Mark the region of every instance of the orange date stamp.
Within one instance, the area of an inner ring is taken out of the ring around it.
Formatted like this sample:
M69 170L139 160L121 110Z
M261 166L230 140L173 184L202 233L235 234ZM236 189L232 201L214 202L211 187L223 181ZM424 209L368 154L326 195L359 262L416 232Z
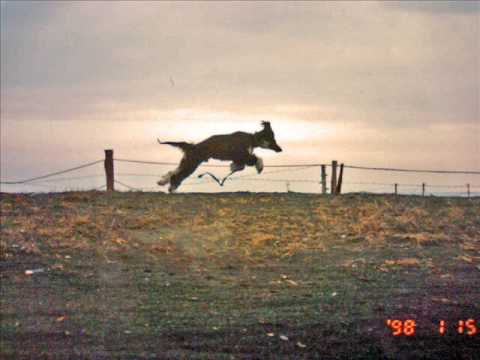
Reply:
M474 336L478 334L478 326L475 319L470 318L456 321L448 322L444 320L439 320L438 327L438 335L455 334L469 336ZM386 322L387 327L391 330L391 335L396 336L408 336L406 337L414 336L418 325L416 321L412 319L401 320L397 319L387 319Z

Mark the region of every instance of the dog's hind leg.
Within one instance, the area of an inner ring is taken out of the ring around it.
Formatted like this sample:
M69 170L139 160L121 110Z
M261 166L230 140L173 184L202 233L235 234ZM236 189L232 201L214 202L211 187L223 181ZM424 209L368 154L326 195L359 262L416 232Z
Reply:
M175 172L176 171L169 171L168 173L162 176L162 178L156 183L160 186L163 186L169 183L172 176Z
M183 180L192 174L200 164L201 164L202 160L194 158L190 158L186 156L184 156L181 161L179 166L173 173L169 178L170 182L169 192L171 193L175 191L179 186Z

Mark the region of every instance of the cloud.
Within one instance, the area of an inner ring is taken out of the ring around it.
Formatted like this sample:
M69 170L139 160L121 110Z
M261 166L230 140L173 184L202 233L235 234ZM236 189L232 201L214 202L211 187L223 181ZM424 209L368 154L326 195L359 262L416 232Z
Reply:
M200 111L271 114L299 120L343 122L364 122L374 126L387 123L393 128L410 126L419 122L432 124L455 121L472 124L478 120L478 78L473 75L479 72L478 17L463 16L471 6L466 3L418 4L362 2L342 3L152 3L122 2L117 4L89 2L9 2L2 5L2 116L10 119L101 120L122 120L137 115L188 108Z

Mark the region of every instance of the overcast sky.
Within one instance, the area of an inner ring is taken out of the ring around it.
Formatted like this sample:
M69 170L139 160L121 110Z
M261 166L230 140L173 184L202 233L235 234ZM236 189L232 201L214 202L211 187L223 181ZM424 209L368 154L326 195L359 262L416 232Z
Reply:
M180 152L156 144L155 139L200 141L211 134L258 130L260 120L270 120L283 153L277 154L260 151L267 164L329 162L334 158L349 164L444 169L480 170L480 32L480 2L474 2L241 2L29 2L1 1L1 178L11 180L32 176L102 158L104 148L113 148L117 157L162 161L178 161Z

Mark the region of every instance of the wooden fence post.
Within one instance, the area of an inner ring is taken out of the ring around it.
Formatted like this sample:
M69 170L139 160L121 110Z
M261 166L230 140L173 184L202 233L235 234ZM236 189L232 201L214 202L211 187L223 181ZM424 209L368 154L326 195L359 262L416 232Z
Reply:
M322 190L322 194L326 194L327 193L326 180L327 176L326 171L326 165L321 165L321 178Z
M426 184L424 183L422 183L422 196L425 196L425 188Z
M344 165L342 162L340 165L340 170L337 184L335 193L337 194L341 194L342 183L343 177L343 173Z
M335 195L336 191L337 175L337 166L338 162L335 160L333 160L332 162L332 166L331 185L331 194L334 195Z
M114 171L113 154L113 150L109 149L105 151L105 159L104 164L105 168L106 180L106 190L109 191L114 191Z
M467 195L469 199L470 197L470 184L469 183L465 185L467 185Z
M394 186L394 191L395 195L398 195L398 183L395 183Z

